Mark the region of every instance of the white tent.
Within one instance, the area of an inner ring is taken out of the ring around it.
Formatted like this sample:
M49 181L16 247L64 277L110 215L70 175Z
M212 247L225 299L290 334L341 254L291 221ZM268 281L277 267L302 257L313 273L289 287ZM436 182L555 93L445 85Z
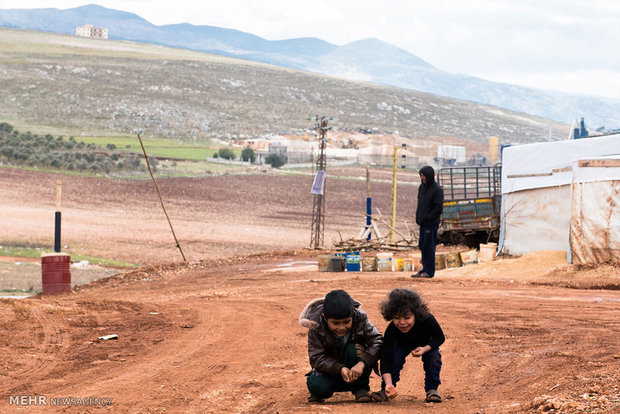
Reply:
M499 251L507 254L520 255L539 250L563 250L570 254L569 238L573 205L571 185L573 181L575 163L588 158L610 157L620 157L620 133L604 136L564 141L547 142L508 147L504 149L502 159L502 200ZM588 172L577 172L577 182L618 181L616 168L598 168L587 168ZM592 209L609 210L611 204L601 195L594 198L597 203L588 203L586 207L587 212ZM619 208L617 204L611 210L617 216Z
M620 156L616 155L608 157L601 157L594 159L581 159L573 163L573 177L571 199L572 203L570 227L570 248L572 263L594 263L613 262L620 263Z

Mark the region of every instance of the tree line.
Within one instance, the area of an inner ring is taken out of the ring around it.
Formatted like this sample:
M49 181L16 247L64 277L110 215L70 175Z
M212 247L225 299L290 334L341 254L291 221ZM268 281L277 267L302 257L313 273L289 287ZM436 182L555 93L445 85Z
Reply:
M145 169L145 165L136 154L121 154L116 151L116 145L108 144L105 148L91 143L77 142L73 136L65 140L61 135L55 138L49 134L42 136L29 132L21 133L6 122L1 122L0 127L0 161L4 161L11 165L25 166L41 168L48 168L73 171L88 171L96 173L109 173L115 171L133 171Z

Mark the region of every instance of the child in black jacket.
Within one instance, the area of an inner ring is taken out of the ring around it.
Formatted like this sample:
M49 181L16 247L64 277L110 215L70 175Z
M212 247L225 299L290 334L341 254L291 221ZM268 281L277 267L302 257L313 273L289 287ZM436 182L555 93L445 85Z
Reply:
M400 378L400 372L404 365L406 356L410 353L415 357L421 357L425 374L426 402L441 402L442 398L437 390L440 383L441 357L439 346L445 341L445 337L440 326L418 294L408 289L395 289L390 292L387 300L381 303L380 307L384 320L391 321L385 332L383 345L380 356L380 368L383 380L381 390L372 394L373 400L382 402L395 397L397 393L396 385Z

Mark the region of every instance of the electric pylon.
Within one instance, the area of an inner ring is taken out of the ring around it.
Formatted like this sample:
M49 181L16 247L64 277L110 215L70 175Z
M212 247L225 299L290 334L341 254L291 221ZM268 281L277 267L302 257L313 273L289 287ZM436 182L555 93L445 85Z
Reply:
M331 129L328 125L329 118L324 116L320 118L317 116L311 119L318 122L314 128L318 130L319 144L319 151L315 166L315 176L311 192L314 194L312 223L311 228L311 238L310 247L316 249L321 249L324 245L325 209L325 179L326 159L325 150L327 141L326 136L327 130Z

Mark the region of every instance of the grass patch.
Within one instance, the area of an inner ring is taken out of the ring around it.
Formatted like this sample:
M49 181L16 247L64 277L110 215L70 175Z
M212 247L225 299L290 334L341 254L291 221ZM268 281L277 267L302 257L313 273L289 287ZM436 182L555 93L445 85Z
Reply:
M2 289L0 292L3 296L21 296L25 294L29 294L31 295L37 292L33 289L23 290L25 289Z
M143 137L142 140L148 156L166 157L197 161L203 161L208 157L212 157L214 153L224 146L208 142L194 142L191 140L185 141L176 139L148 138ZM118 151L124 151L142 154L142 149L137 137L125 136L121 137L107 136L93 136L89 137L75 137L77 142L83 141L87 144L92 143L105 148L109 144L115 145ZM225 147L232 150L238 159L241 155L242 149Z
M98 265L104 267L124 267L135 268L141 266L136 264L119 261L117 260L98 257L88 255L76 254L70 253L72 261L76 262L86 260L91 264Z
M0 246L0 256L20 257L29 258L40 258L42 253L49 253L53 252L53 246L41 246L28 244L14 243L10 244L4 244ZM89 263L105 267L139 267L137 264L129 263L111 259L69 252L64 252L70 254L72 262L87 260Z

